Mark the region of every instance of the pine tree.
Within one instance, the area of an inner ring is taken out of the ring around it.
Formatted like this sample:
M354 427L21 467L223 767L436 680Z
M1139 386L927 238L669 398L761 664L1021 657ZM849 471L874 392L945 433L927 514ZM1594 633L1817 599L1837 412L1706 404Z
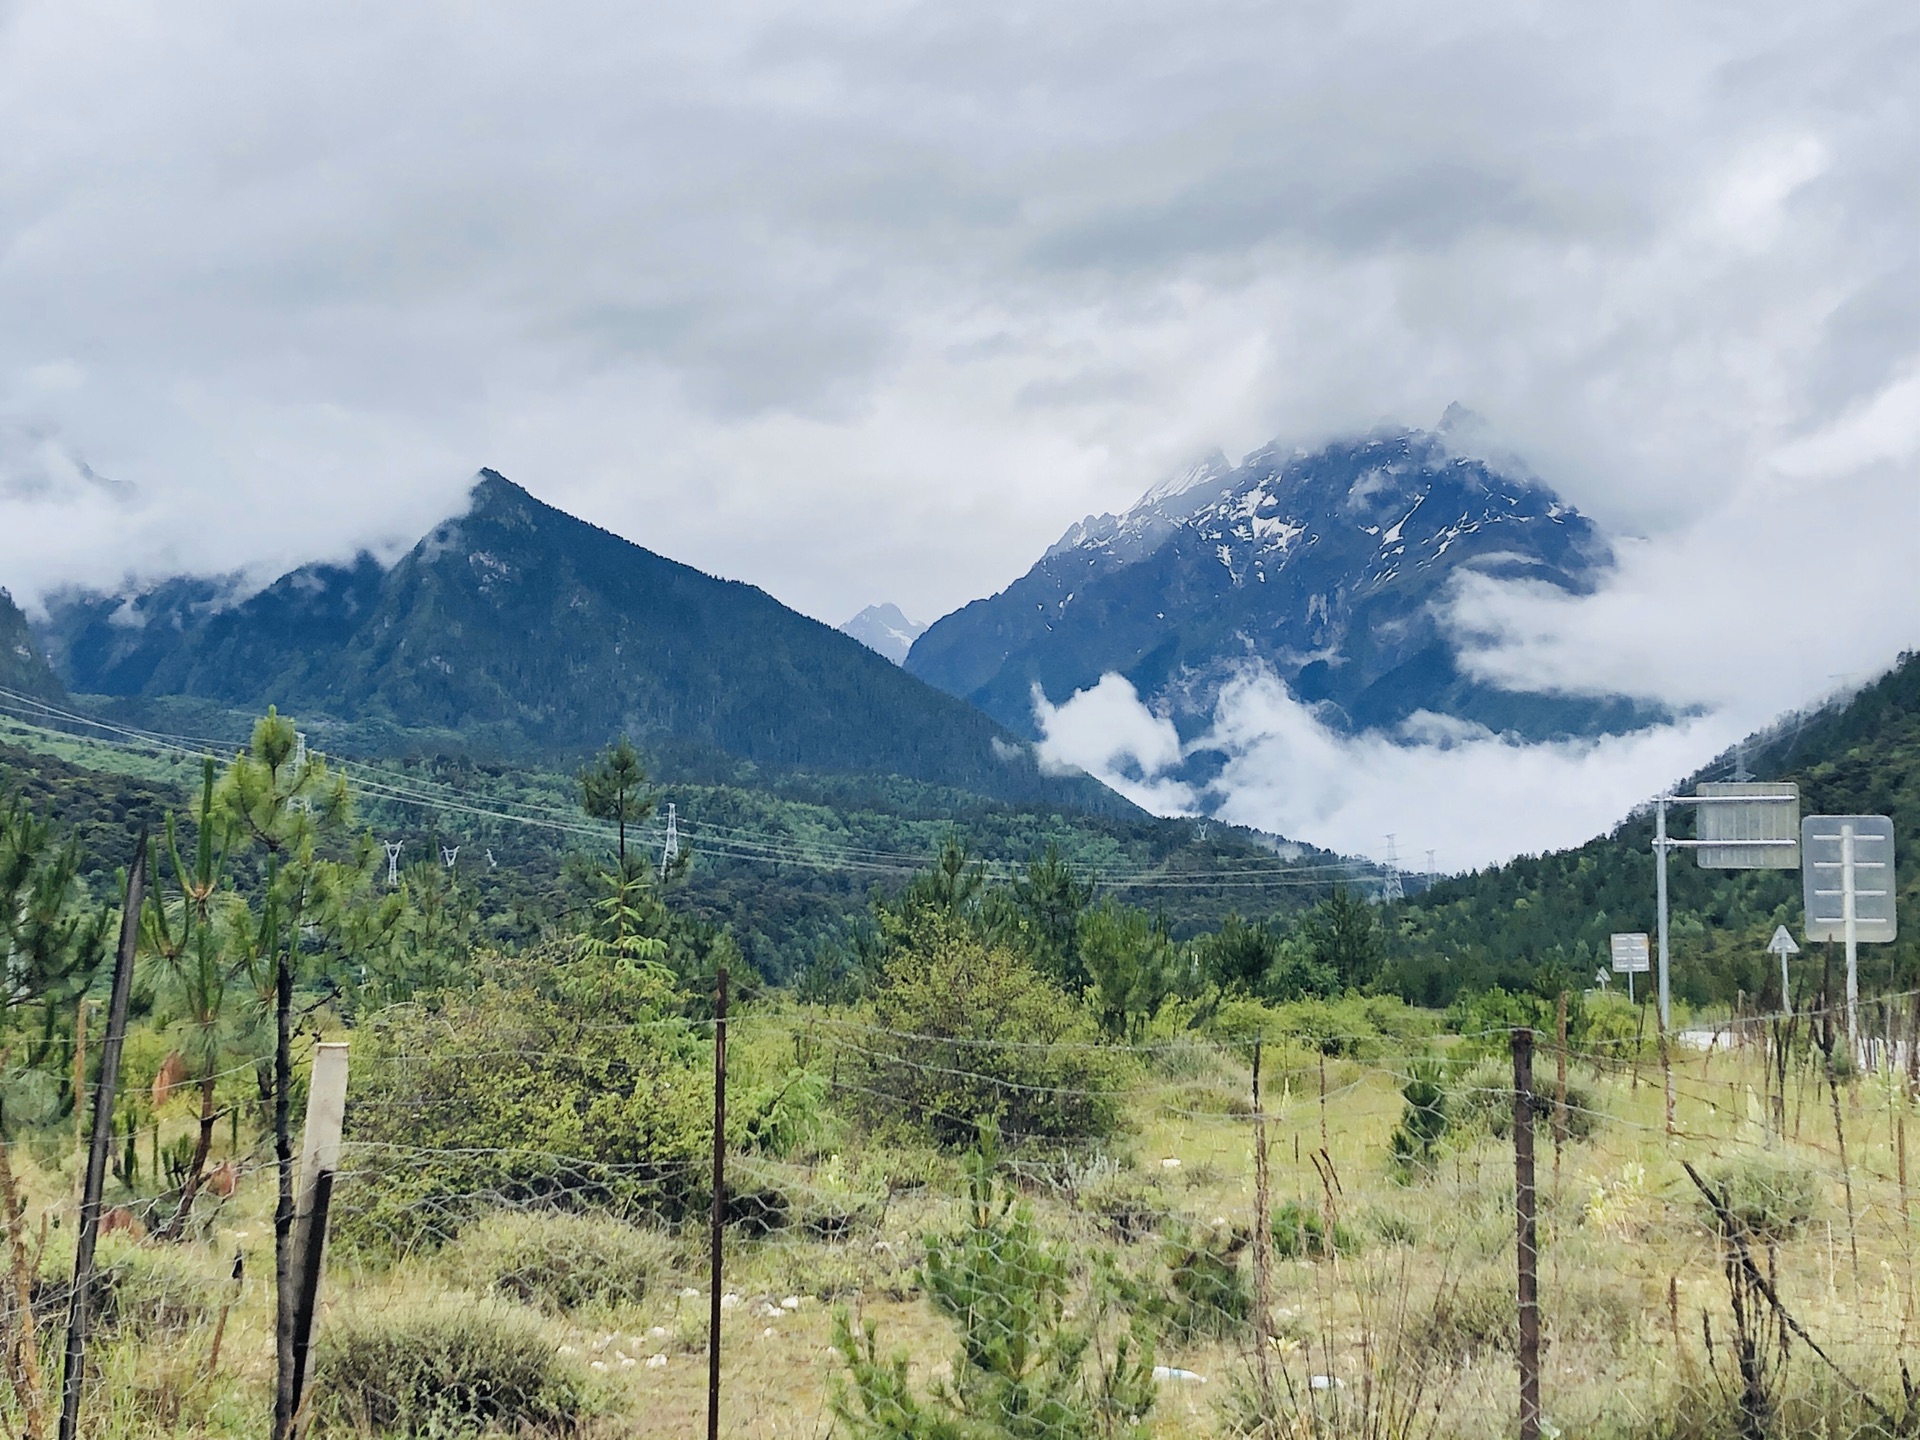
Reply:
M237 834L264 854L264 890L254 952L256 985L271 993L276 1026L271 1091L279 1193L275 1210L277 1375L273 1440L285 1440L292 1426L294 1166L291 1139L293 986L301 928L320 903L326 879L314 851L319 833L345 824L350 813L344 781L330 775L324 757L301 746L293 724L271 707L254 728L248 748L231 760L218 792L225 818Z
M617 828L617 856L623 875L628 867L627 826L642 824L654 813L655 801L644 766L630 741L623 735L605 751L597 763L581 771L578 778L582 794L582 808L589 817L613 822Z
M229 818L216 806L214 759L204 760L202 794L194 816L195 836L190 860L181 850L175 816L166 818L165 847L174 895L165 896L158 861L141 922L141 946L157 968L164 1017L178 1044L169 1059L181 1061L181 1084L191 1084L200 1092L198 1131L183 1179L176 1212L157 1232L165 1238L180 1234L204 1178L217 1118L215 1107L217 1079L243 1025L236 1002L251 997L244 987L250 957L247 943L253 927L245 901L226 884L226 864L231 836Z

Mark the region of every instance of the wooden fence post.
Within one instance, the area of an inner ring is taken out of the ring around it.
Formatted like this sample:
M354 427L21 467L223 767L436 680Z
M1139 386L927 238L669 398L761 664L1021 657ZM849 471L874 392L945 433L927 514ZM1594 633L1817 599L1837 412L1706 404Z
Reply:
M296 1431L303 1430L303 1399L322 1274L328 1217L334 1180L339 1167L348 1074L348 1045L341 1042L318 1043L311 1072L296 1211L294 1262L297 1287L293 1319L293 1377L292 1402Z
M1265 1118L1262 1107L1261 1080L1264 1036L1257 1036L1254 1044L1252 1086L1256 1208L1253 1231L1255 1289L1258 1312L1255 1340L1258 1348L1256 1373L1264 1424L1278 1424L1271 1372L1271 1339L1272 1305L1271 1265L1272 1254L1269 1167Z

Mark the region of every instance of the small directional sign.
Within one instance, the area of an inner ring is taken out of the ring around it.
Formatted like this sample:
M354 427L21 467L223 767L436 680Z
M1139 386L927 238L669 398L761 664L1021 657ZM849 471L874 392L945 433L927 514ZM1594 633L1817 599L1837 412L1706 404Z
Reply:
M1647 973L1650 968L1649 937L1644 933L1616 933L1611 936L1611 958L1613 971L1623 973Z
M1799 954L1799 948L1785 925L1778 925L1767 947L1768 952L1784 957Z

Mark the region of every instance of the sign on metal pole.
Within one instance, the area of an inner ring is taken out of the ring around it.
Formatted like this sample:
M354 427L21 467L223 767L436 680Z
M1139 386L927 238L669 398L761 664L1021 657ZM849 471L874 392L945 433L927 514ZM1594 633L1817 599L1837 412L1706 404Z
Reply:
M1858 1055L1858 943L1888 943L1897 938L1893 825L1886 816L1809 816L1802 825L1805 932L1809 941L1841 941L1845 944L1847 1023L1851 1051Z
M1798 785L1792 782L1759 782L1755 783L1703 783L1697 787L1698 808L1696 857L1699 867L1733 869L1800 868L1799 841L1800 826Z
M1810 941L1846 941L1849 897L1856 943L1889 943L1897 938L1894 875L1894 833L1891 818L1883 816L1810 816L1803 822L1805 937Z
M1644 933L1614 933L1610 940L1612 968L1617 973L1647 973L1650 968L1650 948L1648 935Z
M1637 933L1615 933L1610 938L1611 959L1613 971L1627 975L1629 1000L1633 999L1633 976L1638 973L1647 973L1650 969L1650 948L1648 934Z
M1671 1024L1668 895L1668 856L1675 849L1695 849L1701 866L1712 868L1796 868L1800 862L1797 842L1798 786L1790 782L1736 782L1703 784L1693 796L1661 795L1655 800L1653 849L1656 856L1656 890L1660 1021L1663 1031ZM1697 806L1697 839L1672 838L1667 829L1668 807L1679 803Z
M1783 1010L1791 1010L1791 994L1789 986L1788 957L1799 952L1799 947L1794 941L1786 925L1778 925L1767 947L1768 952L1779 956L1782 989L1781 1002Z

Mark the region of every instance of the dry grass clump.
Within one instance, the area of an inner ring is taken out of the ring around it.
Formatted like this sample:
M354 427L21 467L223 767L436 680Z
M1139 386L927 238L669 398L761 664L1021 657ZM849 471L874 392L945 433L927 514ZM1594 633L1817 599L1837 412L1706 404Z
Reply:
M496 1213L463 1230L444 1252L443 1263L452 1281L463 1288L495 1294L552 1312L638 1304L672 1275L676 1256L673 1241L659 1232L610 1217L547 1211Z
M571 1356L562 1354L553 1332L537 1313L499 1300L449 1294L376 1305L354 1305L329 1316L317 1349L314 1402L322 1434L436 1437L487 1435L570 1436L608 1407L609 1397Z
M220 1281L219 1270L231 1267L231 1256L223 1266L200 1247L186 1244L158 1244L109 1235L99 1243L92 1307L94 1324L102 1333L158 1336L185 1333L208 1323L225 1296L231 1297L232 1285ZM45 1255L33 1302L35 1315L45 1322L63 1323L71 1303L71 1254L65 1251Z
M1818 1196L1818 1181L1812 1166L1788 1155L1764 1153L1737 1154L1702 1166L1702 1176L1732 1217L1751 1237L1763 1241L1785 1241L1800 1233L1813 1218Z

